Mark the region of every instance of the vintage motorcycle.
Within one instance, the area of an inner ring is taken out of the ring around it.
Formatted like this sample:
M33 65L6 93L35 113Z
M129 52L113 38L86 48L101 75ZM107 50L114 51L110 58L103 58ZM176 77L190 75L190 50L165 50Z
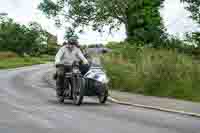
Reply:
M65 85L64 86L65 90L64 91L64 95L60 97L58 97L59 102L62 103L63 103L65 99L71 99L75 105L79 105L82 103L84 96L97 96L99 100L100 103L102 104L106 103L108 95L108 84L109 80L101 64L100 58L98 57L93 57L90 59L89 68L89 69L86 74L83 75L79 69L80 67L78 62L74 62L72 66L72 72L68 73L65 73L65 77L64 81Z

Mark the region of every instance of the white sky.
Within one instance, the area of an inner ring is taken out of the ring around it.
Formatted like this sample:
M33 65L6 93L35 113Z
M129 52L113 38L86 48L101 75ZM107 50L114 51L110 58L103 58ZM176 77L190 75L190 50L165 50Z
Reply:
M40 2L42 0L0 0L0 12L4 12L8 13L10 18L11 17L13 18L18 22L23 24L27 24L31 21L35 21L41 24L43 28L47 29L47 30L53 34L58 36L58 39L60 43L63 41L64 30L62 29L58 29L54 26L54 22L45 18L45 17L41 12L37 10L37 6ZM180 3L179 0L166 0L164 9L162 9L161 14L164 20L164 22L167 27L169 33L174 34L178 36L182 36L184 32L198 30L198 26L190 19L188 18L189 14L184 8L183 4ZM123 27L123 25L121 29L121 30L112 34L112 35L105 34L101 35L98 33L90 31L85 32L85 33L80 36L80 42L85 44L92 43L104 43L110 41L120 41L124 39L125 37L125 31Z

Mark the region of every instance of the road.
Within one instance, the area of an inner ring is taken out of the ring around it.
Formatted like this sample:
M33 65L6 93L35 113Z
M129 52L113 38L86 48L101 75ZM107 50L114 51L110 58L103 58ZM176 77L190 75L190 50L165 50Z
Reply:
M169 113L125 106L109 103L105 105L101 105L94 99L90 98L86 98L84 104L79 107L72 105L72 101L66 101L65 104L60 104L56 101L55 90L53 89L45 82L44 77L52 66L50 65L38 65L36 66L16 69L8 70L1 70L0 73L0 133L38 133L64 132L67 133L148 133L200 133L200 119L192 117Z

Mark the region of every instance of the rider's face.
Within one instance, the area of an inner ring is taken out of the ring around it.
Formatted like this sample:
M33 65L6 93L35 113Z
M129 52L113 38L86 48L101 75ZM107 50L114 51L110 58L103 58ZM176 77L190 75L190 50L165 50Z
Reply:
M73 45L68 45L68 47L71 51L75 46Z

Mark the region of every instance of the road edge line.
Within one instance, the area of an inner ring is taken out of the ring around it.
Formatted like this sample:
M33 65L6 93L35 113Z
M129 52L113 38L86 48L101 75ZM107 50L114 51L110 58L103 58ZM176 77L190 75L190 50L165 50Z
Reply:
M175 110L171 109L163 108L152 106L145 105L139 104L135 104L127 102L121 101L116 99L111 96L109 96L108 99L109 101L114 103L122 105L131 106L142 108L154 110L160 111L164 112L173 113L184 115L189 116L200 118L200 114L196 113L188 112L179 110Z

